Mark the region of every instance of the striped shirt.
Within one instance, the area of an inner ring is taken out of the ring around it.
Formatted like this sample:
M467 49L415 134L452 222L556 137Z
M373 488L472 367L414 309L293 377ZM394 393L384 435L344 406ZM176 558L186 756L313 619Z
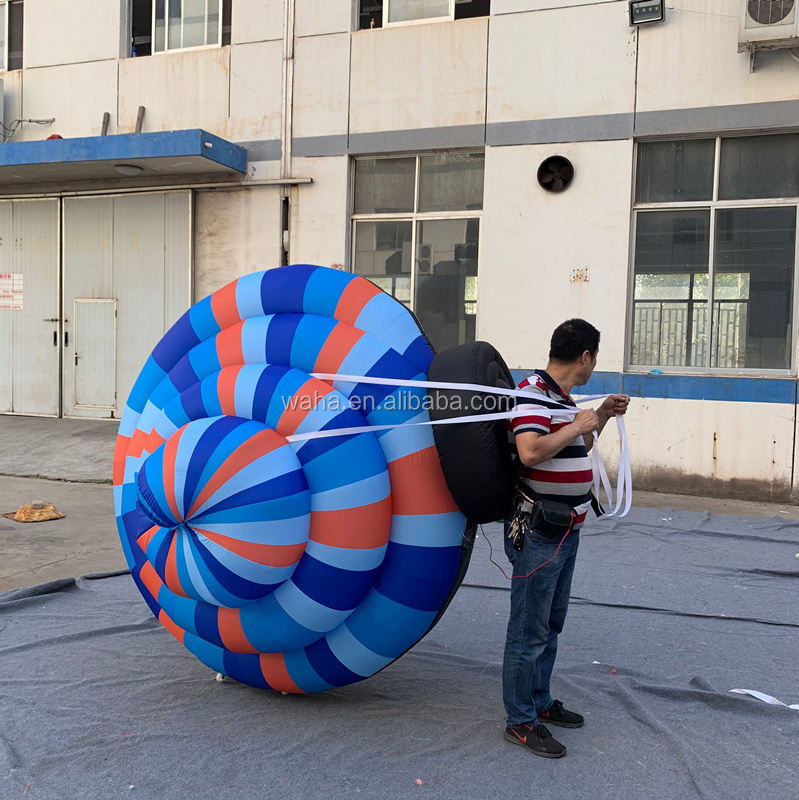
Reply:
M574 528L582 524L591 505L589 501L579 504L575 503L591 490L593 482L592 466L583 437L578 434L569 444L551 458L532 467L522 467L517 483L519 490L531 498L531 492L571 505L579 514ZM530 409L530 414L510 420L514 437L525 432L532 432L544 435L555 432L571 422L574 417L559 413L557 409L546 408L518 400L516 410ZM544 370L538 370L518 385L518 389L543 398L574 406L572 399L562 391L555 381Z

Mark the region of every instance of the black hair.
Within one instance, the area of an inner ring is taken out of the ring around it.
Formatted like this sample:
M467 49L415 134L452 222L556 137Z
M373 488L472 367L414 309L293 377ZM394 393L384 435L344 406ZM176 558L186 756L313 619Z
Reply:
M582 319L576 318L566 321L557 327L552 334L549 356L550 360L565 363L570 363L579 359L585 351L589 351L592 355L596 356L599 346L601 334L594 326Z

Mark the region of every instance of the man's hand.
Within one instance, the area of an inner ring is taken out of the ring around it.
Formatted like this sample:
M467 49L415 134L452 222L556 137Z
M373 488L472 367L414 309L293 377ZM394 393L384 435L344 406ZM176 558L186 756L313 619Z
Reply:
M583 409L575 415L573 422L578 428L578 433L582 435L589 434L599 428L599 418L597 413L592 409Z
M603 402L598 410L604 417L608 419L617 415L621 415L625 414L628 408L630 400L630 396L622 394L617 395L609 395Z

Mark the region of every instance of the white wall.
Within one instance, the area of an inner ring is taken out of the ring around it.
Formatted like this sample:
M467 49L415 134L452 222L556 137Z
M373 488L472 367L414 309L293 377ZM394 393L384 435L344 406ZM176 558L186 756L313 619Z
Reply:
M740 0L677 0L669 5L665 22L649 26L641 26L639 44L638 83L638 111L649 111L799 99L799 65L787 50L758 53L755 73L750 73L749 54L737 52Z
M491 20L488 86L488 121L492 123L633 112L635 91L635 32L630 28L626 4L600 3L501 16Z
M612 142L496 147L486 149L483 225L478 285L478 338L491 341L503 354L510 367L527 369L545 365L551 331L566 319L577 316L586 318L602 331L601 370L621 372L623 365L627 291L632 159L631 141ZM540 162L554 153L567 157L576 169L573 184L561 194L546 193L535 179ZM573 271L588 269L588 281L574 279Z
M311 175L314 181L311 185L301 185L292 190L291 203L291 229L290 258L292 262L342 267L347 263L346 236L348 221L347 185L349 166L349 159L345 156L341 157L294 159L295 173Z
M444 22L359 31L352 34L350 129L352 133L481 124L485 121L486 61L488 27L487 17L453 22Z
M23 52L23 65L27 68L111 59L115 60L120 54L120 37L122 14L122 4L113 0L68 0L24 0Z
M248 189L201 191L195 192L194 221L194 294L195 302L237 278L248 273L280 266L280 194L276 187Z

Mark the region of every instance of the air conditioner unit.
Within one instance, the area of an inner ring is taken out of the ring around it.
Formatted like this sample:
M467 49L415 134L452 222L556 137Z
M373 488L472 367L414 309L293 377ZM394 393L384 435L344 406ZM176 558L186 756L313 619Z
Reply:
M740 0L739 52L744 52L748 50L785 48L799 46L799 29L797 25L799 0Z

